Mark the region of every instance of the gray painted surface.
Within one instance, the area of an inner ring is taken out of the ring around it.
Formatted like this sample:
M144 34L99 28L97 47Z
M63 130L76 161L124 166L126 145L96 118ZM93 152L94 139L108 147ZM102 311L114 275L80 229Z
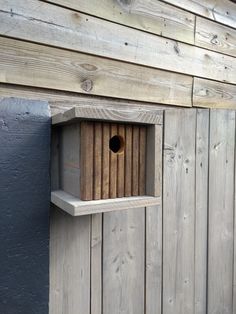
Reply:
M24 100L10 98L0 100L0 244L0 314L44 314L48 313L49 265L49 220L50 186L49 168L50 152L50 112L46 102Z

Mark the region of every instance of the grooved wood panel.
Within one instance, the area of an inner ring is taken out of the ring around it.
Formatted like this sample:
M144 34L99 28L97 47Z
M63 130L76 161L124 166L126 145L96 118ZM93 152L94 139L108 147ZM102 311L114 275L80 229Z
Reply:
M159 35L190 43L194 43L194 15L190 13L159 1L153 0L144 1L140 0L136 0L131 2L120 1L118 0L113 1L107 0L99 0L99 7L96 0L92 0L88 1L84 0L72 0L68 1L64 0L52 0L47 2L60 5L86 13L121 24Z
M116 123L90 122L85 121L80 124L81 143L80 148L80 154L81 158L80 165L81 169L80 186L80 200L88 200L114 198L126 196L134 196L145 195L146 177L146 126L130 125L128 124L124 125ZM115 136L117 142L113 148L111 143ZM140 144L140 134L142 134L142 147ZM142 164L140 167L140 155L142 158Z
M163 2L171 4L196 14L226 25L231 27L236 28L236 7L234 2L229 0L203 0L199 1L193 0L163 0Z
M221 108L236 109L236 89L234 85L227 84L198 78L194 78L193 99L193 106L197 107L214 108Z
M6 38L0 38L0 82L7 83L39 87L59 90L79 92L78 93L99 95L151 102L191 106L191 100L192 78L187 76L129 64L112 60L105 59L55 48L38 45Z
M37 0L35 9L27 13L28 6L20 8L24 13L23 15L21 11L14 13L11 5L7 4L3 1L3 7L0 28L0 34L22 39L35 41L43 44L55 46L81 52L124 61L137 64L181 73L189 75L198 76L225 82L236 83L236 59L230 56L221 55L221 54L190 45L171 40L124 26L115 24L101 19L49 5L46 16L42 6L38 6ZM85 80L81 87L86 91L91 91L92 85L90 81ZM85 62L84 68L94 69Z
M225 110L216 110L212 109L210 113L210 129L209 158L209 231L208 248L209 252L208 263L208 313L213 313L217 314L226 313L233 313L233 281L234 271L233 267L234 255L234 243L235 239L234 232L234 191L234 182L235 146L235 111Z

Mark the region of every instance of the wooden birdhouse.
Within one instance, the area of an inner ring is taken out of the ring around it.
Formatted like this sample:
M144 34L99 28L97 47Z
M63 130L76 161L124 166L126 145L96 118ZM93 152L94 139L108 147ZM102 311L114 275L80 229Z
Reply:
M53 161L57 166L58 191L52 191L52 202L73 215L78 215L96 212L127 208L132 204L132 208L159 203L160 193L161 162L162 114L162 110L138 110L123 108L118 110L113 108L98 108L79 106L61 114L55 115L52 121L54 128L54 143Z

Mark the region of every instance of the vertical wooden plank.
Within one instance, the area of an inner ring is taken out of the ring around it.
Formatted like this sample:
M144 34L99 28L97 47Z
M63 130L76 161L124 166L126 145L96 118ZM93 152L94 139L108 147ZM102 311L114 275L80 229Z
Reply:
M233 300L232 296L233 276L233 256L234 216L234 165L235 161L234 157L235 143L235 112L228 110L210 110L210 148L209 183L209 240L208 271L208 313L221 314L223 313L228 314L233 313Z
M132 126L128 125L127 124L125 130L126 138L125 157L125 196L131 196L132 192L132 180L131 182L132 174Z
M93 198L93 153L94 137L94 133L93 122L84 121L82 122L81 123L81 163L80 161L81 167L81 181L80 179L81 185L81 194L80 196L81 200L92 200Z
M90 314L90 216L77 217L73 217L55 208L52 209L50 220L51 220L50 239L50 299L49 314L64 314L66 313L75 314L81 313L86 314Z
M145 287L146 303L145 314L162 314L162 206L154 206L152 207L147 207L146 210L146 283Z
M163 184L163 313L173 314L194 313L194 247L195 243L194 239L195 193L195 140L196 110L192 109L184 110L167 110L165 113L164 163Z
M113 152L110 149L110 198L116 198L117 196L117 154ZM116 135L117 135L117 125L115 124L111 124L110 134L110 138L111 138Z
M206 298L207 294L207 250L208 228L208 165L209 125L209 110L205 109L198 109L197 112L196 144L196 202L195 225L195 314L206 314L207 308L207 302Z
M59 159L60 165L60 179L59 177L60 184L60 188L69 193L75 196L80 197L80 141L80 124L73 124L71 125L66 125L61 128L60 137L60 143L59 147L60 153Z
M118 180L117 185L118 183L117 192L117 196L120 197L124 197L125 192L124 190L125 184L124 180L125 176L125 151L123 151L119 154L118 155ZM118 132L119 136L124 139L124 144L125 142L125 126L123 125L118 125ZM125 147L124 149L125 150Z
M234 165L235 170L234 173L234 210L234 274L233 291L233 313L236 313L236 148L235 146L235 151L234 160L235 164ZM236 137L236 122L235 124L235 139ZM236 110L235 112L235 122L236 120Z
M102 214L95 214L91 216L91 314L102 314Z
M145 247L144 241L145 235L145 208L140 208L138 209L131 209L118 212L106 213L104 215L103 242L103 314L118 314L122 313L137 314L144 314L144 279L145 275L144 271Z
M109 198L109 184L110 176L109 178L110 172L110 154L109 149L110 131L110 127L108 123L103 123L103 131L102 140L103 138L102 145L102 170L103 168L102 175L102 198L105 199Z
M160 153L162 150L163 125L155 125L147 128L147 141L146 164L146 194L153 196L161 196L162 190L162 154Z
M146 144L146 127L144 126L140 126L139 131L139 135L140 141L139 146L140 144L139 163L139 195L145 195L146 185Z
M101 199L101 194L102 174L102 128L102 124L98 122L94 122L94 150L93 154L94 158L94 174L92 179L94 180L93 193L93 199Z
M137 196L139 191L139 127L137 126L133 126L133 130L132 149L132 194L133 196Z

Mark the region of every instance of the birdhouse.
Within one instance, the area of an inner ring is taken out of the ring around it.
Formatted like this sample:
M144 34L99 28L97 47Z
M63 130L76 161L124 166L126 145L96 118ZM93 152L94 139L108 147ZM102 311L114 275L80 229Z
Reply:
M52 140L57 142L53 143L54 150L53 155L54 169L57 164L57 190L52 192L52 202L59 207L73 215L77 215L126 208L130 206L135 207L154 205L160 200L160 186L162 151L160 146L162 135L162 110L137 110L125 108L120 109L77 106L63 113L55 115L52 119L54 136Z

